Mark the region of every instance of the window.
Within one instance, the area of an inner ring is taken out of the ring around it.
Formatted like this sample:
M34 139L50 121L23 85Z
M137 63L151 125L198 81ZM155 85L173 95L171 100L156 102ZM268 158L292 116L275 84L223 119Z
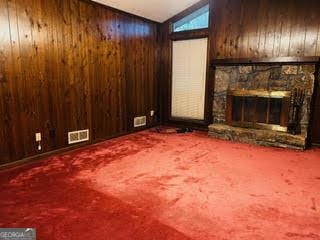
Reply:
M178 32L190 30L194 30L199 29L208 28L209 22L209 5L207 5L197 10L191 14L174 23L173 26L173 30L174 32Z
M172 76L172 90L171 117L176 118L180 118L192 120L204 120L206 75L207 71L207 38L202 39L189 40L175 41L173 43Z

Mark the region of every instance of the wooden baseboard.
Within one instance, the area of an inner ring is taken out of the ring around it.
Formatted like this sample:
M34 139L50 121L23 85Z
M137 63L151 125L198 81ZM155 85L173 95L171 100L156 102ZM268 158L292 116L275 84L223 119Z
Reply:
M99 139L97 139L91 142L79 144L72 146L62 148L48 152L25 158L14 162L1 165L0 166L0 171L2 170L6 170L18 167L38 161L44 160L48 157L55 155L61 154L62 153L71 152L79 149L79 148L91 146L102 142L111 139L120 137L134 133L146 130L155 127L155 125L151 125L153 126L149 126L130 131L109 136L105 138Z

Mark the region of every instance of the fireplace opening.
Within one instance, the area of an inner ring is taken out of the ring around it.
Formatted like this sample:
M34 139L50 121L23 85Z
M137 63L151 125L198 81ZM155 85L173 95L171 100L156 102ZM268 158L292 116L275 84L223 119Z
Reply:
M228 124L234 126L268 129L286 132L288 124L290 107L290 91L280 91L246 90L228 90L226 119Z

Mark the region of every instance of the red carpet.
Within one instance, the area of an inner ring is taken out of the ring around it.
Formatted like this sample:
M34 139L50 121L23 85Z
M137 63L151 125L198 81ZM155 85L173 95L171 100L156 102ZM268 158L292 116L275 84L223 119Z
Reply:
M39 240L123 239L154 240L164 239L177 240L189 239L200 240L210 239L225 240L229 239L268 240L280 239L289 240L320 240L320 149L314 149L304 153L228 142L212 139L201 133L164 135L145 131L92 146L18 168L0 172L0 227L36 227Z

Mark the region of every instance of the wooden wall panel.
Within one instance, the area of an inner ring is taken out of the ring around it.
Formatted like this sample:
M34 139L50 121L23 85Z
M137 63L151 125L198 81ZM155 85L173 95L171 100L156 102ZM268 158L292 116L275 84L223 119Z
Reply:
M11 52L8 52L8 49L10 49L10 40L9 35L10 37L9 31L10 31L8 19L8 13L6 1L2 0L0 2L0 28L2 32L0 36L0 97L0 142L0 146L4 146L0 148L0 156L4 156L0 160L0 164L9 160L10 154L10 149L12 149L12 146L9 141L5 141L5 136L11 136L11 131L8 124L10 117L8 106L12 98L8 91L9 85L7 78L8 74L8 66L7 62Z
M158 56L157 34L158 24L132 15L85 0L0 0L0 125L0 164L11 162L45 152L67 147L67 132L90 128L92 136L91 141L99 140L133 131L133 117L143 115L150 116L150 110L158 110L157 74ZM37 131L43 134L43 150L39 152L34 138ZM153 124L153 119L148 116L148 125Z
M172 69L171 63L172 59L172 42L170 36L170 22L166 22L161 25L159 32L160 32L159 36L160 48L160 67L159 71L160 93L160 107L161 119L162 123L166 123L170 117L170 111L169 106L171 97L170 96L171 92L170 89L171 89L170 85L171 81L170 81Z
M213 8L212 27L210 30L212 35L211 48L212 46L211 58L250 58L300 56L316 56L320 55L320 48L319 33L320 19L319 15L320 7L320 2L316 0L305 1L303 0L233 0L226 1L220 0L212 0Z

